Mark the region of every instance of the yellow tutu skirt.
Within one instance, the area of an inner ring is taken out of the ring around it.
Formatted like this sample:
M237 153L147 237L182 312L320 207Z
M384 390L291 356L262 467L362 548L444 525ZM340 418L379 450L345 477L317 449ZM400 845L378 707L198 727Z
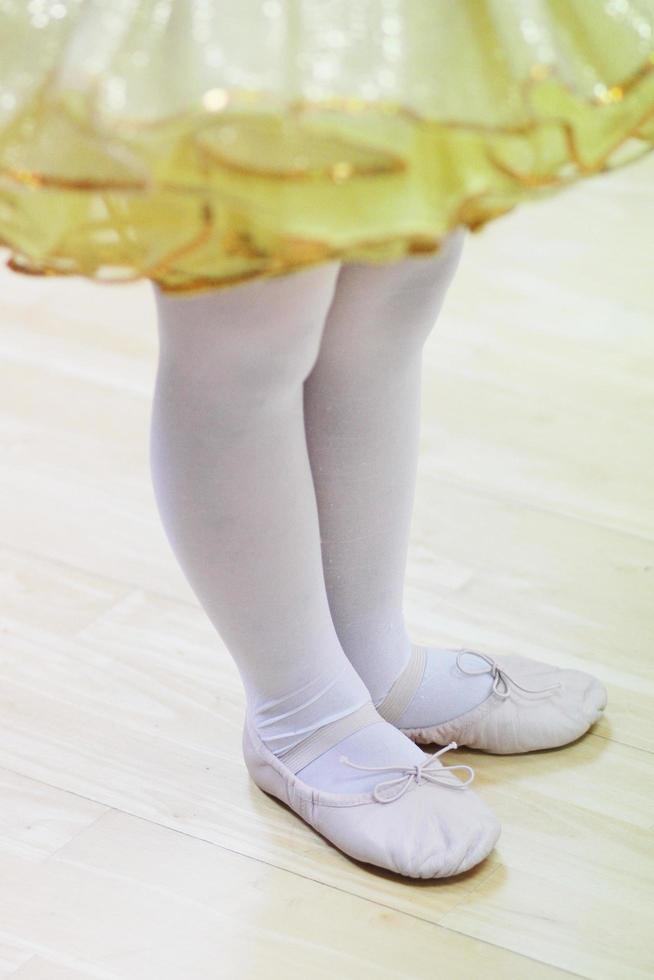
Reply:
M166 290L196 292L330 260L384 262L417 252L436 252L449 230L462 223L475 231L525 200L546 195L576 180L629 162L654 145L654 0L1 0L0 5L0 239L13 269L36 274L77 274L108 282L150 277Z

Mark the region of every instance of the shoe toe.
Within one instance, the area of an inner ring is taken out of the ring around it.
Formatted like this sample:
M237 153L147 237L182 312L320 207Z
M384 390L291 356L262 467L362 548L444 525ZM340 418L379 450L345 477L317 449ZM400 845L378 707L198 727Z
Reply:
M507 659L507 668L511 676L526 687L546 690L548 686L559 686L551 697L536 697L515 695L507 700L504 735L512 751L526 751L558 747L570 743L580 737L600 718L607 703L607 693L605 687L596 677L584 671L553 667L547 664L516 656Z
M599 718L606 707L608 696L606 692L606 688L597 679L588 674L588 683L584 700L584 707L588 716L591 720L591 724Z
M501 826L497 817L487 808L487 815L459 864L457 874L466 871L486 858L495 847L501 832Z
M600 718L607 704L608 697L606 689L598 679L591 675L586 675L587 681L585 688L583 700L583 707L590 726Z
M607 693L603 684L594 676L586 672L574 670L560 670L559 677L562 686L561 691L562 696L559 704L567 724L567 736L561 744L565 744L581 736L600 718L607 703Z
M494 814L472 790L453 791L443 787L425 786L406 794L404 807L404 830L402 834L394 834L389 853L394 871L404 875L424 879L454 876L467 870L482 861L494 847L500 833L500 825ZM452 799L452 792L456 793L457 799Z

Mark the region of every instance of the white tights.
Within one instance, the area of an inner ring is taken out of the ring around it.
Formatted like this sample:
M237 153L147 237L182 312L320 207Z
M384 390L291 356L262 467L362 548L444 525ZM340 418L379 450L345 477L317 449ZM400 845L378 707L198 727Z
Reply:
M256 728L273 753L281 754L317 728L386 693L408 656L408 640L402 616L402 591L418 449L421 353L457 263L463 235L455 235L439 256L413 257L382 267L328 263L290 274L189 297L164 294L156 287L160 346L151 422L150 461L156 501L169 542L196 596L238 665ZM362 763L375 764L386 749L410 763L419 749L385 721L372 726L367 755L365 731L354 736ZM329 766L319 775L316 784L334 788Z

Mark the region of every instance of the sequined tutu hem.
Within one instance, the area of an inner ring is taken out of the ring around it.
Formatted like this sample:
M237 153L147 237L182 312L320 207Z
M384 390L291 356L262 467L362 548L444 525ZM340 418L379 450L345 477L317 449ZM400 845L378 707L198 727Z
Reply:
M424 100L364 96L353 75L352 94L318 93L303 83L289 91L202 82L198 97L165 101L148 115L124 98L118 110L108 111L106 82L114 77L105 64L92 81L72 84L56 58L0 126L0 243L9 250L8 265L16 271L40 275L81 275L107 283L149 278L168 292L197 292L291 271L328 260L386 262L411 254L436 252L450 231L461 224L475 231L524 202L551 194L581 178L625 165L654 147L654 58L643 44L643 26L632 49L595 67L591 85L571 82L561 62L525 60L523 70L477 72L477 86L498 92L501 112L460 94L461 115L451 116L431 98L437 86L425 65ZM140 49L131 22L122 44L132 55ZM463 58L461 85L474 67ZM474 13L493 5L470 0Z

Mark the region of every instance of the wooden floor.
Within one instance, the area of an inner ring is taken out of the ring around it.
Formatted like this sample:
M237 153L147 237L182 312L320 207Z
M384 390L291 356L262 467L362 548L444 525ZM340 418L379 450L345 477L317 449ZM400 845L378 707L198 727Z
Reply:
M0 977L21 980L270 980L361 980L585 977L627 979L653 976L654 675L654 302L651 215L654 210L654 157L510 215L468 240L462 265L426 354L422 446L406 595L409 622L416 640L473 644L494 654L509 650L596 672L609 687L609 711L593 733L565 749L508 759L461 752L476 767L479 790L500 816L504 829L497 849L482 866L449 882L414 883L353 863L251 783L239 755L243 701L237 671L178 569L159 523L148 468L148 429L156 350L154 311L148 283L119 288L0 274L1 573L0 848Z

